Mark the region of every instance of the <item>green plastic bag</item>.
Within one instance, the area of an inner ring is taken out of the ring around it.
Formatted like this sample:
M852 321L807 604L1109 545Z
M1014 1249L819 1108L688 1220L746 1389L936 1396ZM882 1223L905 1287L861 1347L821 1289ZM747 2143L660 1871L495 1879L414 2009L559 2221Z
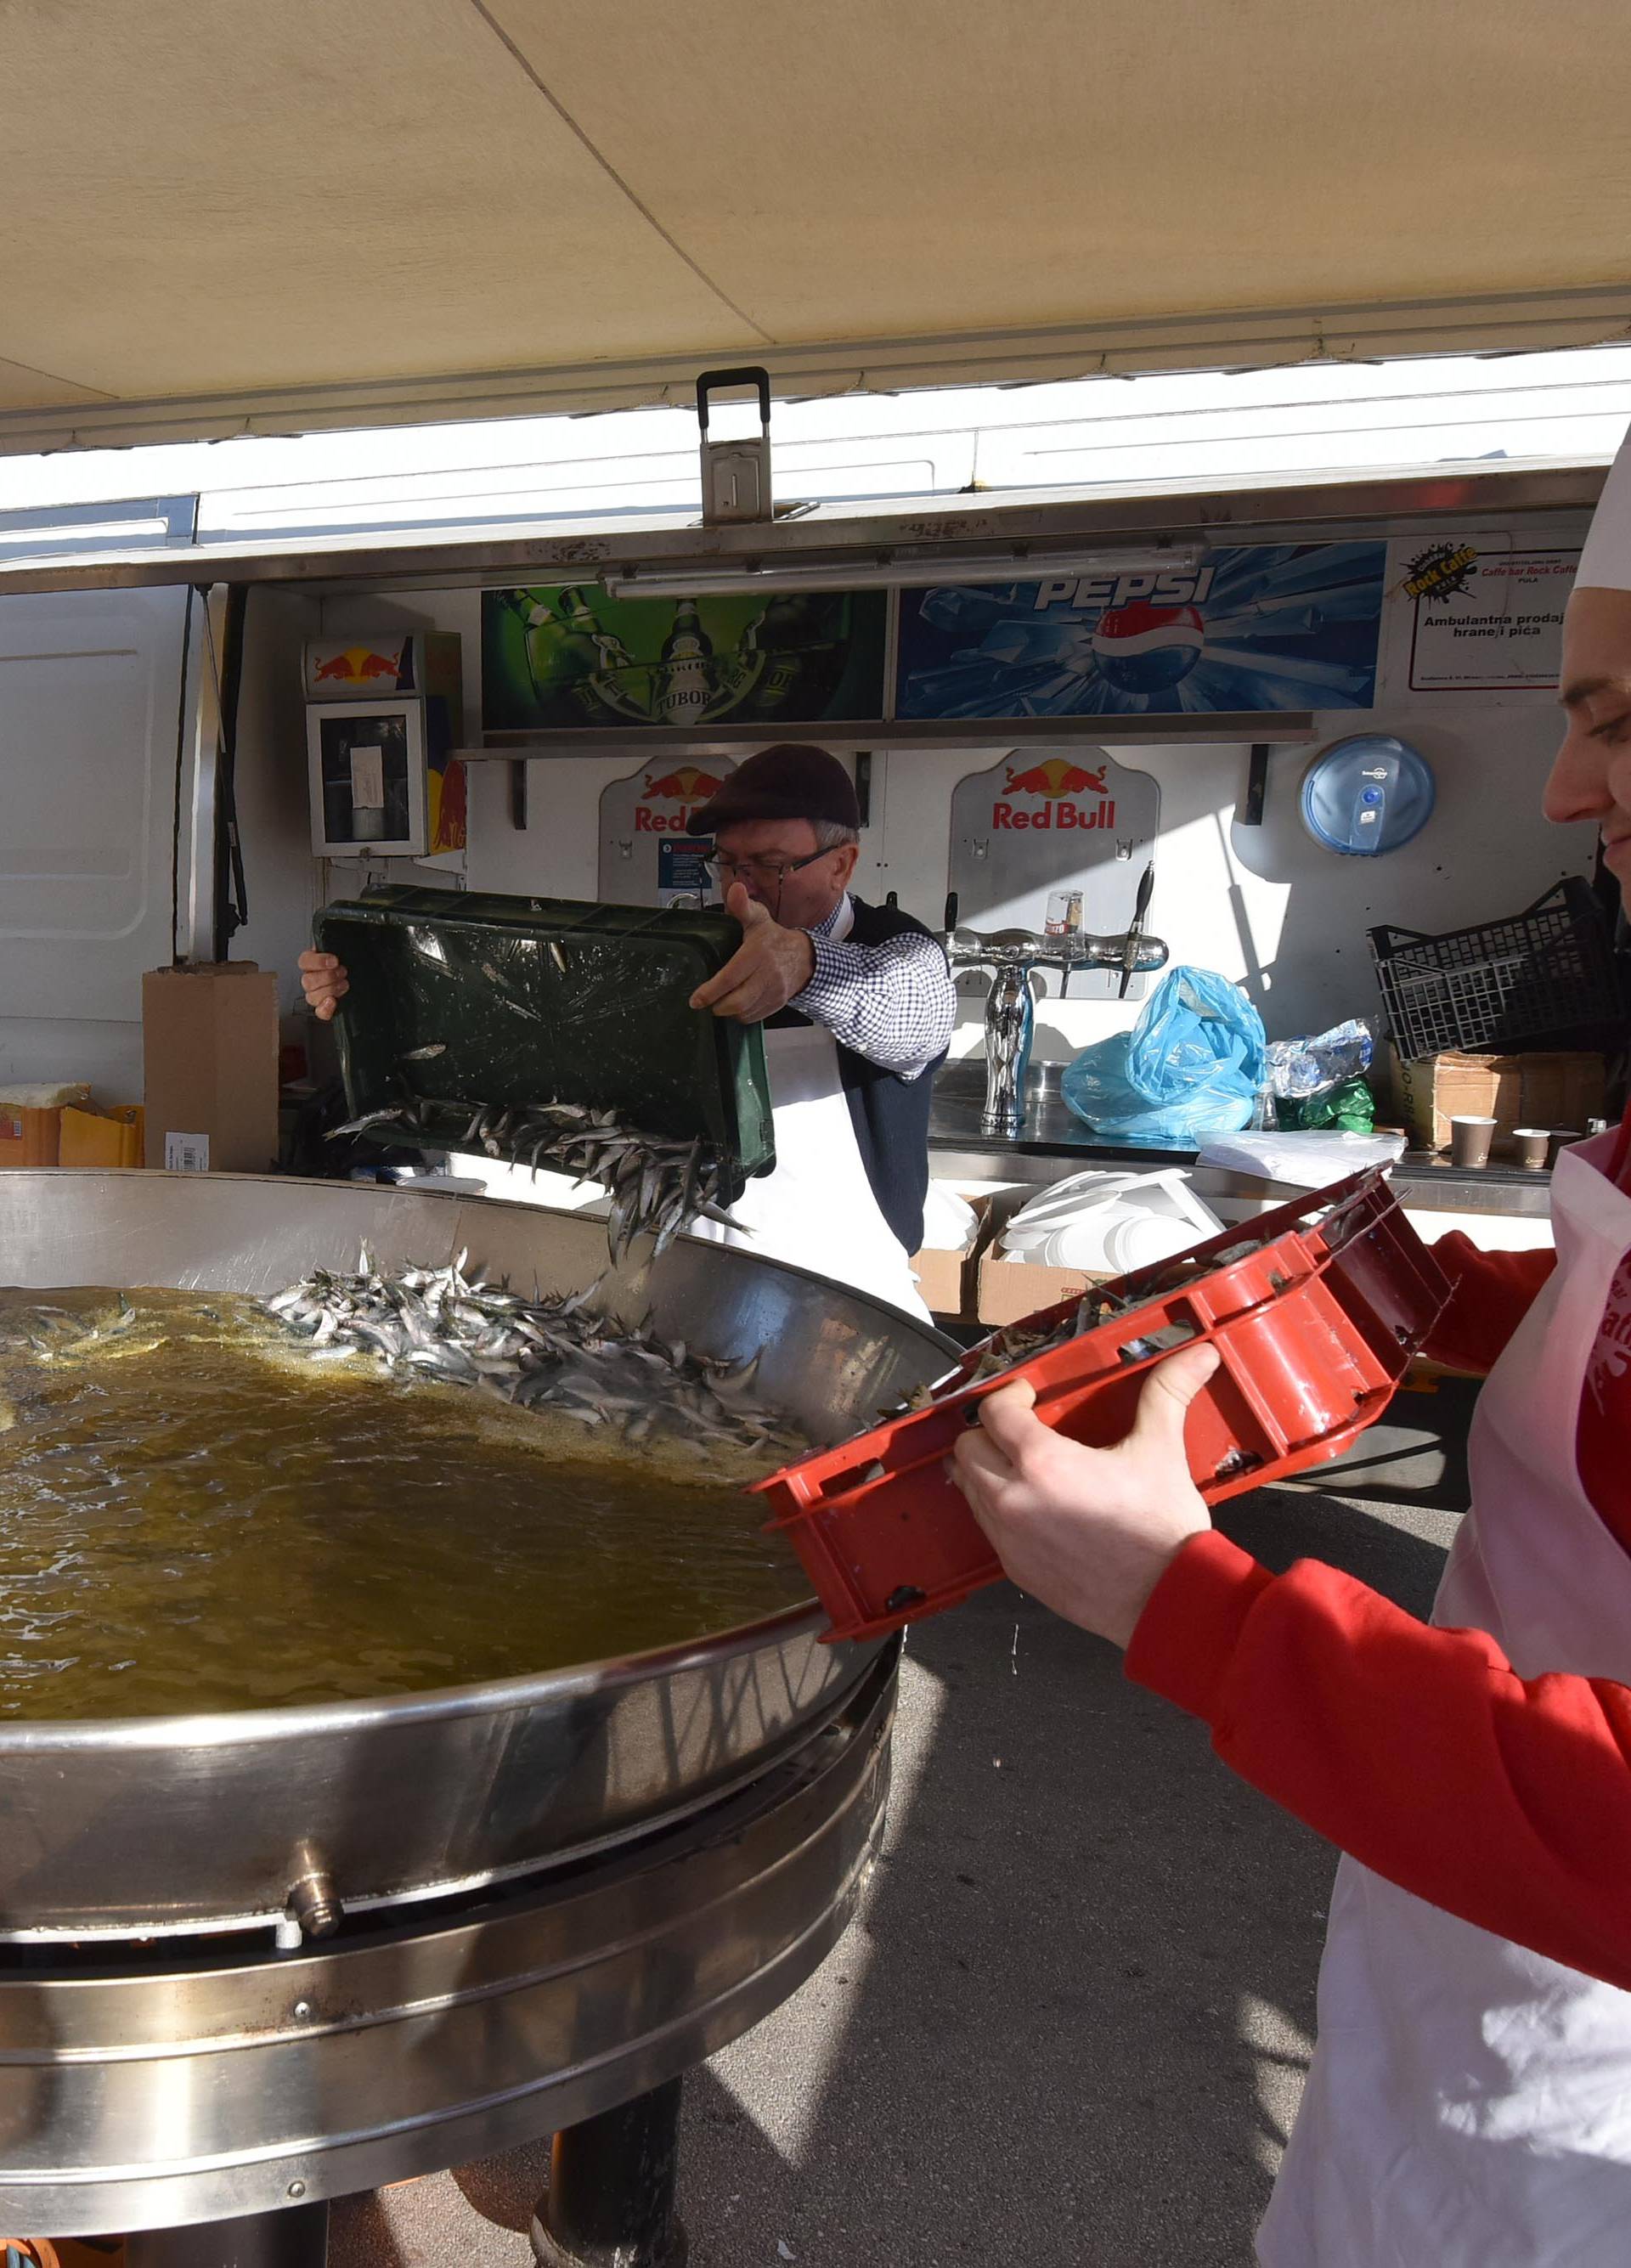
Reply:
M1370 1133L1375 1128L1375 1098L1364 1077L1356 1075L1318 1094L1298 1100L1280 1100L1276 1106L1279 1125L1283 1129L1306 1130L1327 1126L1358 1133Z

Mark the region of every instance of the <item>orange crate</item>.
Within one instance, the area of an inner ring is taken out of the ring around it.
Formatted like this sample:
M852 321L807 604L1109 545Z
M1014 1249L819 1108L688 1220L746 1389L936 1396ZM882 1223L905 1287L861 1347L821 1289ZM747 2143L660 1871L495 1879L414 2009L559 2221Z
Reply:
M1448 1282L1410 1226L1381 1171L1371 1171L1232 1228L1183 1254L1032 1316L973 1350L942 1382L931 1403L834 1447L817 1450L756 1485L796 1550L830 1619L828 1639L874 1637L951 1605L1002 1574L945 1462L986 1394L1022 1378L1036 1388L1037 1416L1074 1440L1108 1447L1128 1431L1146 1372L1179 1343L1211 1341L1221 1365L1191 1407L1186 1438L1191 1469L1202 1496L1212 1502L1332 1459L1381 1414L1449 1295ZM1123 1310L976 1381L984 1356L1017 1331L1053 1335L1110 1299Z
M59 1161L61 1121L63 1106L89 1103L89 1086L58 1085L12 1088L0 1093L0 1169L55 1167ZM52 1094L57 1100L49 1103L27 1099Z
M58 1163L64 1167L138 1167L144 1164L144 1114L141 1106L114 1106L103 1110L65 1107L62 1112Z

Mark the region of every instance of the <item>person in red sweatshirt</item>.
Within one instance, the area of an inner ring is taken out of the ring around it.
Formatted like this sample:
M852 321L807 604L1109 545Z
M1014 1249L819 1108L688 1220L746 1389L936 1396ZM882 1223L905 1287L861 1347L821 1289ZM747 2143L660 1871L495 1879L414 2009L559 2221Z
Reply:
M1617 2268L1631 2260L1631 1113L1625 1126L1564 1152L1552 1181L1554 1254L1485 1255L1458 1235L1435 1248L1455 1287L1428 1351L1452 1365L1487 1371L1469 1446L1472 1508L1459 1528L1428 1626L1331 1566L1307 1560L1276 1578L1213 1529L1184 1455L1185 1414L1217 1362L1209 1348L1186 1349L1151 1373L1131 1436L1106 1452L1062 1440L1036 1418L1022 1385L993 1395L956 1454L956 1477L1013 1580L1070 1619L1125 1648L1126 1674L1207 1721L1221 1758L1343 1850L1320 1976L1317 2051L1257 2250L1265 2268ZM1607 865L1631 886L1631 439L1607 484L1566 616L1561 691L1567 733L1543 796L1549 820L1599 823Z

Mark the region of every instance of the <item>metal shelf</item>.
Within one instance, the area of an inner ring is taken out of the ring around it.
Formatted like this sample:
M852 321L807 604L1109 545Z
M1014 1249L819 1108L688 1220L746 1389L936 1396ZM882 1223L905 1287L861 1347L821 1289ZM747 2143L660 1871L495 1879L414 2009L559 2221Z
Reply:
M1030 743L1048 745L1302 743L1316 737L1312 712L1289 711L1265 715L1259 712L935 720L886 720L651 727L625 733L615 727L588 732L564 729L494 732L479 746L455 749L450 753L462 762L518 762L550 757L616 756L663 749L683 749L697 755L764 744L770 739L810 740L832 748L1000 747Z

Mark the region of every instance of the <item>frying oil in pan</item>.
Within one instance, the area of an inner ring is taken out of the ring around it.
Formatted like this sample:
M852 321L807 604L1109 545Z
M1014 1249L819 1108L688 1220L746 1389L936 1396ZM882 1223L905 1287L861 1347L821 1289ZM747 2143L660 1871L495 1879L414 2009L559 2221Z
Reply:
M252 1300L228 1296L81 1288L57 1292L0 1292L0 1717L81 1720L367 1698L502 1678L683 1642L777 1611L808 1594L792 1555L760 1530L760 1501L739 1493L754 1469L675 1453L637 1455L546 1412L513 1409L454 1386L395 1382L363 1359L315 1363Z

